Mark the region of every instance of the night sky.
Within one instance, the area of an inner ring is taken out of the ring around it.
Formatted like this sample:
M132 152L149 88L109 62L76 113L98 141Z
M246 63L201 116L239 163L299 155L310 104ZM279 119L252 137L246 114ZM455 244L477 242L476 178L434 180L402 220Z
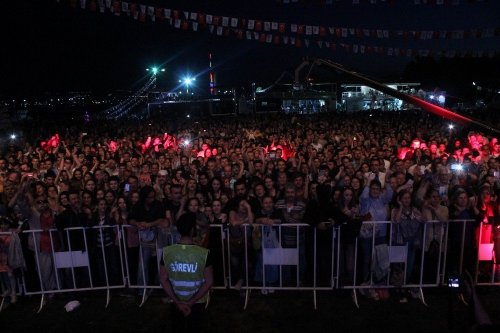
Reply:
M144 82L146 67L161 64L166 70L160 88L171 89L185 73L202 74L208 65L208 52L214 52L219 87L247 85L251 82L266 84L275 81L283 71L293 72L305 56L328 58L354 70L382 80L400 78L411 58L369 54L357 54L321 49L317 47L299 48L287 45L276 45L216 36L206 31L192 32L179 30L161 22L141 23L124 16L120 17L84 10L70 8L66 0L59 4L54 0L25 1L9 0L3 4L1 67L1 96L28 96L50 92L77 90L108 91L116 89L132 89ZM144 0L139 3L224 16L313 25L375 29L412 30L445 30L498 28L500 20L500 1L492 1L471 3L461 0L462 5L427 5L415 6L412 0L394 0L393 4L385 3L352 5L351 0L340 0L332 5L323 5L316 1L304 1L299 4L281 4L276 1L191 1L160 1ZM479 39L414 41L402 39L350 38L336 41L346 43L435 50L457 49L500 50L500 37Z

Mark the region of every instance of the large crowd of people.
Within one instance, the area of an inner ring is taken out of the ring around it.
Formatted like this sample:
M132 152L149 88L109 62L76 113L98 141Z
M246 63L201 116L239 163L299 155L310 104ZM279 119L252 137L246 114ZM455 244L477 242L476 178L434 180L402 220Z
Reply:
M498 191L500 182L500 142L490 133L459 124L449 127L449 122L421 111L385 113L326 114L301 116L287 115L250 116L219 119L154 120L149 123L98 123L49 129L32 129L24 140L11 140L0 155L0 212L3 231L32 229L44 231L20 239L28 267L40 272L45 290L54 290L58 283L69 285L75 282L71 277L59 282L53 273L52 251L81 250L92 252L91 260L97 273L90 277L84 268L75 269L76 285L86 286L92 277L96 285L105 285L107 276L113 279L120 277L117 244L120 240L113 226L129 225L125 234L131 284L143 285L159 278L149 268L157 255L155 249L176 243L180 237L175 224L184 214L196 214L195 244L220 252L220 236L210 231L210 225L222 225L230 234L232 281L236 289L246 282L246 275L253 281L263 280L261 245L244 239L244 235L271 243L278 241L283 248L299 247L298 283L306 282L309 275L311 238L308 229L282 229L277 237L276 226L297 223L309 224L319 232L317 242L319 279L329 280L331 256L331 226L339 226L343 236L340 268L345 280L356 284L366 282L373 273L371 265L373 245L386 242L390 238L408 244L406 282L415 277L417 255L425 243L425 254L433 251L432 241L443 225L421 228L424 221L474 220L465 227L464 267L473 269L479 243L494 243L495 257L500 259L500 228ZM9 247L15 238L4 234L0 238L0 270L3 291L15 301L15 274L18 267L11 265ZM450 226L448 248L450 270L456 270L462 242L462 228ZM70 227L111 226L102 232L87 234L75 229L57 238L51 229L63 232ZM278 279L276 270L271 266L266 268L266 284L272 287ZM370 228L360 222L369 221L390 221L399 228L380 225ZM355 243L357 244L359 261L357 281L353 281ZM495 282L500 280L500 262L494 261ZM283 270L285 282L289 281L294 271ZM222 274L214 259L214 279ZM264 225L263 229L250 228L252 224ZM244 251L243 244L249 244L251 251ZM253 265L243 265L244 260L252 261ZM39 265L35 265L35 251Z

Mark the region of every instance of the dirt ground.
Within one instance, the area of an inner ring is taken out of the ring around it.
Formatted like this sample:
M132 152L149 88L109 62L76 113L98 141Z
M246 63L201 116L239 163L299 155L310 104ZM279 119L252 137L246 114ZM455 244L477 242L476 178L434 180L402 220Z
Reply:
M247 309L243 310L244 299L235 291L218 290L213 292L210 304L207 310L205 320L206 332L242 333L249 332L394 332L402 333L419 332L470 332L473 324L470 308L463 303L445 288L424 290L427 306L415 299L410 299L408 303L401 305L396 297L383 301L376 301L359 296L359 309L355 307L349 292L344 290L318 292L318 309L314 310L312 292L281 291L266 296L257 291L251 293ZM109 307L105 309L105 298L103 294L77 295L82 305L73 312L67 313L63 306L71 299L59 297L47 304L40 314L35 314L40 297L22 297L15 305L10 305L0 313L0 333L19 332L158 332L170 332L169 305L163 303L160 291L155 291L141 309L137 298L119 296L118 292L112 297ZM482 287L477 290L485 307L497 326L500 321L500 288Z

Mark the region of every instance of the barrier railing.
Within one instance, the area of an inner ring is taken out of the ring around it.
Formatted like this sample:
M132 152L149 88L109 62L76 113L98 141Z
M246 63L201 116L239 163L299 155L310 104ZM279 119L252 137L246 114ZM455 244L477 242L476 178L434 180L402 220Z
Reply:
M214 289L240 289L245 295L245 309L249 303L251 291L258 290L265 294L277 290L300 290L313 292L313 306L317 309L317 292L335 289L352 290L354 303L359 307L357 294L388 288L412 289L425 305L423 288L442 286L449 274L474 271L475 285L500 285L495 278L494 244L485 224L479 224L473 220L451 220L447 222L431 221L421 223L421 228L415 237L401 240L398 224L387 221L363 221L361 234L352 238L342 234L342 227L328 227L325 231L305 224L253 225L241 225L237 234L231 226L227 229L222 225L211 225L209 246L214 260L215 284ZM112 289L129 288L142 297L141 306L145 303L151 290L162 288L157 279L163 248L175 243L177 238L175 230L163 230L148 244L140 240L135 227L126 226L98 226L90 228L69 228L62 230L25 230L20 235L30 249L25 251L28 268L17 282L18 288L24 295L41 295L40 312L50 294L100 290L106 291L106 308L110 302ZM435 252L431 255L433 239L437 244ZM13 234L5 231L0 236ZM0 309L4 307L4 297Z

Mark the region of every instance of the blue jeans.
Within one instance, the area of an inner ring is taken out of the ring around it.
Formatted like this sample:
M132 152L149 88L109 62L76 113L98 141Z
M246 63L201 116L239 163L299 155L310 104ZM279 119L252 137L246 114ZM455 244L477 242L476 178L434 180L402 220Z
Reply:
M155 247L141 246L141 249L139 255L138 273L137 284L139 286L147 286L150 282L149 270L151 262L151 259L155 253L156 249ZM139 293L142 293L143 289L139 289ZM155 281L158 274L155 274ZM156 258L156 256L153 257Z

